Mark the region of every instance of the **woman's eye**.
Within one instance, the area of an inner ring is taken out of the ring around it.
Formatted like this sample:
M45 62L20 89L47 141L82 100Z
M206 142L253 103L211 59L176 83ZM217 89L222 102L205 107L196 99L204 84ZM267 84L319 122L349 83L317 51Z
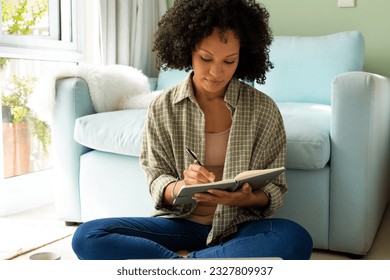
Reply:
M201 58L201 59L206 62L210 62L211 60L211 59L203 57L202 55Z
M203 57L205 56L200 56L201 60L205 62L211 62L212 60L211 58ZM227 60L223 62L226 64L234 64L235 62L235 60Z

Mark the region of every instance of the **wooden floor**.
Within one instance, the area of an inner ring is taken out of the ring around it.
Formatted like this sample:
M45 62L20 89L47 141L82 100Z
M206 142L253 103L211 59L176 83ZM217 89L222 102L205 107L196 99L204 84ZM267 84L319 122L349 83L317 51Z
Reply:
M362 259L369 260L390 260L390 207L388 207L386 211L372 247L368 254ZM76 255L72 252L71 243L72 236L65 238L36 250L17 257L14 260L26 260L31 255L38 252L45 252L47 251L54 252L61 255L61 260L77 260ZM54 204L50 204L33 210L8 217L11 219L17 219L24 220L28 219L35 220L43 219L56 221ZM311 260L346 260L351 258L345 254L319 250L314 250Z

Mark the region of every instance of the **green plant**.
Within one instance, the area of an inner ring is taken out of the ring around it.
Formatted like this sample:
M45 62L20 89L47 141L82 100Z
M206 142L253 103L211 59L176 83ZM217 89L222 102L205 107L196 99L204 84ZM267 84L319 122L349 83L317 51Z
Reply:
M37 115L28 105L28 98L33 92L34 85L36 81L36 77L30 78L20 77L13 74L12 80L8 84L2 94L2 106L8 107L10 112L10 123L20 123L24 122L28 123L31 130L32 135L38 139L42 145L43 150L45 155L48 156L48 146L51 142L51 132L47 123L39 119Z
M25 78L14 75L11 82L9 82L4 92L2 92L2 105L9 108L11 123L20 123L24 122L28 123L33 137L37 138L41 144L45 155L48 156L48 146L51 142L51 134L50 129L47 123L39 119L36 114L28 107L28 97L32 94L34 85L36 78ZM3 34L14 35L28 35L32 34L32 29L46 13L48 10L48 0L24 0L12 1L2 0L2 28ZM0 71L5 68L10 58L0 57Z
M2 0L2 18L3 30L6 34L23 35L30 35L32 32L32 27L45 15L48 10L48 0L35 0L34 2L30 0L20 0L16 2L12 3L10 1Z
M3 34L12 35L32 35L32 29L44 16L48 10L48 0L35 0L34 2L30 0L19 0L15 2L5 0L1 0L2 22L2 29ZM8 58L0 57L0 70L3 70L6 66L9 59Z

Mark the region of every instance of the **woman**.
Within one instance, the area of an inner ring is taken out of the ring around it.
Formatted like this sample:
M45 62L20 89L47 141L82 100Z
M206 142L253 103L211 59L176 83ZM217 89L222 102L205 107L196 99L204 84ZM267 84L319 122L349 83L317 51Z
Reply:
M246 182L241 189L234 192L211 190L207 193L199 193L194 196L195 204L173 205L173 201L182 186L211 182L231 178L244 170L273 168L283 166L285 161L286 140L282 118L275 103L268 97L240 80L265 82L265 74L272 66L268 58L268 49L272 39L268 24L268 13L259 3L247 0L178 0L160 21L155 41L154 49L163 68L193 69L187 79L157 97L150 106L144 130L141 164L145 172L156 211L152 218L112 218L93 221L80 225L73 239L73 248L80 259L183 258L279 257L285 259L309 259L312 248L312 239L306 230L292 221L268 218L280 207L287 188L284 174L280 176L261 190L255 190ZM184 150L188 147L195 151L203 164L194 163Z

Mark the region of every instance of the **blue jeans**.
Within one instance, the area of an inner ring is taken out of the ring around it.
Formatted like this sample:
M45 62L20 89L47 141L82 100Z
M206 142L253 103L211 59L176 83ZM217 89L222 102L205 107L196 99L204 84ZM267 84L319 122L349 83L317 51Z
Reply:
M74 235L72 243L73 249L79 259L102 259L106 260L137 259L183 258L174 252L181 250L187 250L191 252L187 258L238 258L279 257L283 259L309 259L312 251L312 239L305 229L292 221L281 219L263 219L249 222L239 225L237 232L233 234L225 241L218 245L207 247L206 242L211 226L197 223L183 219L171 219L155 217L144 217L140 218L109 218L90 221L80 225Z

